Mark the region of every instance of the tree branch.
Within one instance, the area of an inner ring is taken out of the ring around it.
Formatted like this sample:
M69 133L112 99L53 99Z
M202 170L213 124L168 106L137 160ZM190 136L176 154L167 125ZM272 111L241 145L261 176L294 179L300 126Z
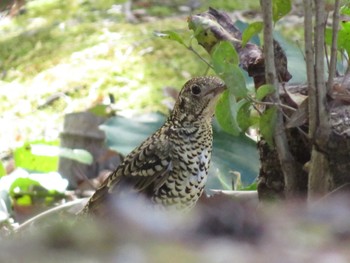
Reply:
M274 137L276 148L279 158L284 178L285 184L285 190L286 196L291 196L295 195L297 189L296 188L297 183L296 178L296 167L294 159L291 153L290 153L284 126L283 117L281 112L277 110L277 118ZM272 95L273 102L279 105L280 104L278 84L275 65L274 56L273 33L272 10L272 0L261 0L260 3L262 10L263 14L264 28L264 44L265 66L265 72L267 83L274 85L276 88L276 92Z
M315 122L313 128L316 129L311 132L313 145L311 155L311 163L309 172L308 189L308 196L311 200L315 197L326 194L331 187L333 177L330 172L329 161L327 157L324 153L319 151L319 149L327 149L327 145L331 130L329 119L329 114L326 105L327 87L326 89L324 70L324 39L326 18L325 13L325 5L324 0L314 0L316 16L315 17L315 37L314 41L315 51L315 60L313 66L315 70L314 77L314 86L310 86L309 95L309 100L312 100L316 102L316 113L313 111L310 112L310 118ZM305 9L305 19L309 16ZM308 5L305 5L307 9ZM335 63L334 61L330 63Z
M314 58L313 41L312 42L313 29L312 18L313 20L312 5L312 0L304 0L304 25L305 29L304 33L305 41L305 49L306 65L308 85L308 93L309 99L308 97L309 106L308 104L309 114L309 137L311 141L313 140L317 125L317 100L315 80Z
M315 65L317 65L315 68L315 80L316 84L317 96L318 115L317 119L319 126L323 130L319 132L326 132L325 130L329 125L329 120L326 107L326 101L327 91L325 83L324 66L324 45L325 37L324 39L325 24L326 20L325 19L325 5L324 0L315 0L315 13L316 11L315 22Z
M255 99L249 95L248 94L247 99L250 101L256 104L263 105L268 105L275 106L279 107L279 110L282 111L282 108L295 112L296 110L296 109L286 104L284 104L280 102L279 104L275 102L263 101L259 101Z
M336 0L335 3L333 17L333 25L332 27L333 31L332 36L332 41L330 59L329 74L327 84L327 92L330 92L332 88L333 84L333 80L335 76L336 71L337 53L337 42L339 23L339 18L340 0Z

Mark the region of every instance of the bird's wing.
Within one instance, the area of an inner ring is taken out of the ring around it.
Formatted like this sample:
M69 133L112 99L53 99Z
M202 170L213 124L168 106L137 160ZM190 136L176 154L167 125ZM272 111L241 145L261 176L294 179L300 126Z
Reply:
M171 149L168 137L164 133L163 131L159 131L150 137L141 145L129 154L124 160L122 164L108 179L107 185L110 190L108 192L116 191L119 185L127 185L132 186L132 188L139 192L144 191L151 184L157 183L162 178L168 175L171 168L171 155L170 153Z
M97 209L99 205L107 199L110 193L122 191L121 188L125 187L136 192L141 192L147 195L151 195L153 189L158 189L163 184L172 168L171 157L171 145L166 134L161 129L144 141L141 145L126 156L123 162L103 183L90 199L85 208L90 211Z

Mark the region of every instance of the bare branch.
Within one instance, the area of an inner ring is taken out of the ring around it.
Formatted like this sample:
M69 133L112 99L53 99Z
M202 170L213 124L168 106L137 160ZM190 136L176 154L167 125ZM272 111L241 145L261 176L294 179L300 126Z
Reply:
M326 57L327 67L327 68L329 72L330 64L329 57L328 55L327 44L325 40L323 44L324 44L325 59ZM328 12L324 15L326 16L325 18L325 22L328 21L329 12Z
M319 125L323 131L321 132L328 132L325 130L329 123L328 117L326 106L326 99L327 91L325 83L324 66L324 45L325 37L324 39L325 24L326 20L325 19L325 5L324 0L315 0L315 10L316 14L315 18L315 65L317 65L315 68L317 97L318 115L317 121Z
M333 17L333 27L332 25L333 32L332 37L331 54L329 70L329 74L327 84L327 91L330 92L333 85L333 80L335 76L336 71L337 53L337 42L339 22L339 18L340 0L336 0L335 3Z
M310 119L312 118L314 130L312 132L312 142L315 143L312 148L311 159L311 163L309 171L308 190L308 196L310 200L317 196L326 194L330 189L333 176L330 171L329 161L327 157L324 153L319 151L319 149L326 148L329 139L330 131L330 127L329 116L326 105L327 88L325 83L324 64L324 48L325 22L326 24L325 15L325 0L314 0L316 16L315 17L315 37L314 41L315 51L315 60L313 66L315 70L314 86L310 86L309 95L309 100L311 99L317 106L311 104L309 105L314 107L310 113ZM305 19L309 16L305 13ZM318 112L314 112L315 108ZM312 67L309 64L308 67Z
M312 8L312 0L304 0L304 25L305 29L304 33L305 41L305 48L306 64L308 84L309 106L308 105L309 113L309 136L311 140L313 140L317 125L317 99L315 82L314 55L312 36L313 34L313 25L312 21L313 17Z
M193 49L192 45L191 45L187 47L188 50L192 52L201 60L210 68L213 68L213 66L207 61L194 49Z
M296 179L296 167L294 159L291 153L290 153L284 126L283 117L281 111L277 111L277 118L274 137L276 148L279 158L284 178L285 184L285 192L287 196L293 196L297 190L296 187L297 182ZM272 0L261 0L260 2L263 13L264 29L264 44L265 66L265 72L267 83L274 85L276 87L278 87L278 81L277 81L275 64L274 57L273 32L272 11ZM276 88L276 92L274 93L272 98L274 102L279 105L280 104L279 93L278 88Z
M288 105L284 104L280 102L280 103L265 101L259 101L248 95L247 98L247 99L256 104L261 105L265 105L276 106L280 108L279 110L283 111L282 110L282 108L290 110L294 112L296 111L296 109Z

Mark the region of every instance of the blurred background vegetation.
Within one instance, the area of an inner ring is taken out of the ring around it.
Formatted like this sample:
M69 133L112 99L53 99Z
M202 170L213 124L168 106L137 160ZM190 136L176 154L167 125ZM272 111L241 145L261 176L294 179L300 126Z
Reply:
M109 99L108 94L113 94L116 108L119 112L138 111L166 111L165 106L161 103L164 98L162 90L165 86L181 87L185 80L192 76L205 74L206 65L192 54L176 43L161 40L153 35L154 30L174 30L189 34L186 18L189 14L205 10L210 6L227 11L248 10L253 12L259 8L259 2L254 0L244 1L134 1L129 10L125 7L125 1L104 0L100 1L86 0L28 0L15 17L3 17L0 21L0 98L1 126L0 152L4 152L29 140L46 138L50 140L57 137L62 124L63 114L84 110ZM205 57L205 51L201 55Z
M164 87L174 87L178 89L189 77L206 74L207 67L198 57L174 41L163 40L154 35L154 31L173 30L189 38L191 33L187 28L187 18L191 13L204 12L210 6L229 13L235 19L249 22L261 19L258 0L210 0L134 0L130 8L123 0L27 0L15 17L7 16L9 0L0 2L0 101L0 159L18 153L19 157L30 148L29 142L34 142L57 145L65 114L89 109L97 105L113 103L118 114L129 115L135 113L160 111L166 113ZM349 254L349 210L330 200L323 201L308 209L291 204L274 207L259 206L264 213L257 216L255 204L233 202L229 200L214 200L198 214L190 214L190 219L180 220L176 217L159 217L143 207L136 207L136 217L128 214L130 210L123 207L122 216L112 222L97 224L90 221L75 225L73 230L66 227L71 221L64 221L65 226L46 229L40 221L37 231L20 239L2 238L2 234L10 232L9 207L17 206L14 212L26 214L26 205L56 201L61 198L69 199L65 192L67 185L57 173L57 155L54 161L47 156L39 161L42 170L51 174L33 174L26 180L22 170L18 170L11 181L0 161L0 258L5 262L48 262L162 262L174 258L178 262L285 262L287 257L296 257L291 262L349 262L338 253ZM294 48L286 48L294 81L303 81L300 63L302 40L303 19L301 10L302 0L294 0L292 12L277 23L276 28L288 41L296 43ZM38 166L36 156L18 160L34 170ZM208 55L193 41L193 45L205 59ZM240 163L253 161L242 156ZM227 145L229 140L224 138L220 143ZM40 197L43 187L49 191ZM16 202L9 201L9 194L15 198ZM25 220L17 216L15 222ZM343 202L348 204L348 196ZM6 169L12 169L8 163Z
M167 114L169 106L169 91L165 92L165 87L174 87L178 91L185 81L194 76L209 74L214 74L198 56L175 41L161 39L155 32L170 30L181 35L202 58L210 62L208 54L191 37L192 32L188 29L187 20L189 15L206 11L210 7L229 13L233 20L243 24L261 20L259 0L231 1L177 0L173 1L141 0L128 1L114 0L16 0L21 4L14 15L9 7L15 0L7 0L0 3L1 16L0 21L0 125L0 188L6 188L6 199L9 193L23 205L32 203L23 194L36 192L36 187L45 185L41 182L36 185L33 181L42 181L41 177L30 177L28 181L19 180L17 185L1 176L13 172L16 167L21 167L30 172L52 172L57 170L59 156L77 160L91 164L91 157L86 153L73 150L40 147L44 145L58 146L65 115L94 108L94 112L105 114L103 106L111 106L118 116L137 116L143 113L159 112ZM210 188L233 189L232 180L239 183L240 177L231 173L243 173L243 186L252 183L258 172L259 162L255 144L244 136L232 138L227 134L218 135L221 129L214 125L215 137L221 139L214 142L214 146L224 151L216 150L219 156L213 156L212 174L218 175L222 187L209 182ZM289 69L293 76L292 82L302 82L306 79L303 67L302 43L303 33L302 0L294 0L291 12L285 17L276 23L276 37L287 53ZM164 121L164 116L159 115L154 119L132 124L128 120L116 119L109 121L105 127L108 146L125 154L152 131L148 131L149 127L157 128ZM53 193L47 193L50 199L63 189L64 182L57 183L53 183L44 187ZM225 174L226 180L220 179L220 167L214 164L222 162L230 169L230 173ZM127 143L126 137L132 141L123 151L120 144L120 138ZM24 171L18 171L15 178L25 178ZM115 130L115 125L107 126L116 123L124 129ZM136 139L138 135L136 129L141 131L140 138ZM42 145L34 149L33 143ZM130 131L135 132L130 137Z
M5 219L11 214L13 207L52 203L68 195L62 195L67 184L57 173L48 175L35 173L48 173L57 171L58 156L74 159L91 165L91 155L76 150L57 148L65 114L84 111L95 107L95 111L101 113L100 105L111 105L118 115L133 116L143 113L158 112L167 114L168 108L169 94L164 94L164 88L171 87L178 89L191 77L209 73L207 65L192 52L175 42L159 38L154 32L169 30L177 32L190 42L191 34L187 27L187 17L191 14L206 11L210 6L230 13L238 20L251 20L259 17L259 2L255 0L243 1L215 1L187 0L166 1L72 0L7 0L0 3L1 16L0 21L0 123L0 198L6 205L2 205ZM253 163L242 159L242 150L248 155L257 157L254 143L244 138L238 138L237 142L223 143L224 147L237 148L238 153L233 154L239 169L247 168L250 172L249 183L253 181L257 173L258 161ZM209 60L208 54L193 40L190 45L204 58ZM232 168L233 161L218 159ZM118 131L118 136L128 135L129 130ZM221 182L231 188L231 174L227 182ZM14 2L19 5L16 9L10 7ZM124 121L122 126L128 127L128 121ZM148 136L144 128L142 136ZM130 144L128 150L137 145ZM158 119L154 125L161 125ZM12 176L2 176L12 172ZM224 151L225 156L231 155Z

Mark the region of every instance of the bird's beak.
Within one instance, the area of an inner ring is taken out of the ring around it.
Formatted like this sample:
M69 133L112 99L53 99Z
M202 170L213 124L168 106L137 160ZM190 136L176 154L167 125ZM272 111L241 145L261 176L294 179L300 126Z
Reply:
M226 90L227 88L226 84L224 82L220 85L219 85L214 88L209 90L205 95L205 96L209 94L212 94L213 96L214 97L219 94Z

